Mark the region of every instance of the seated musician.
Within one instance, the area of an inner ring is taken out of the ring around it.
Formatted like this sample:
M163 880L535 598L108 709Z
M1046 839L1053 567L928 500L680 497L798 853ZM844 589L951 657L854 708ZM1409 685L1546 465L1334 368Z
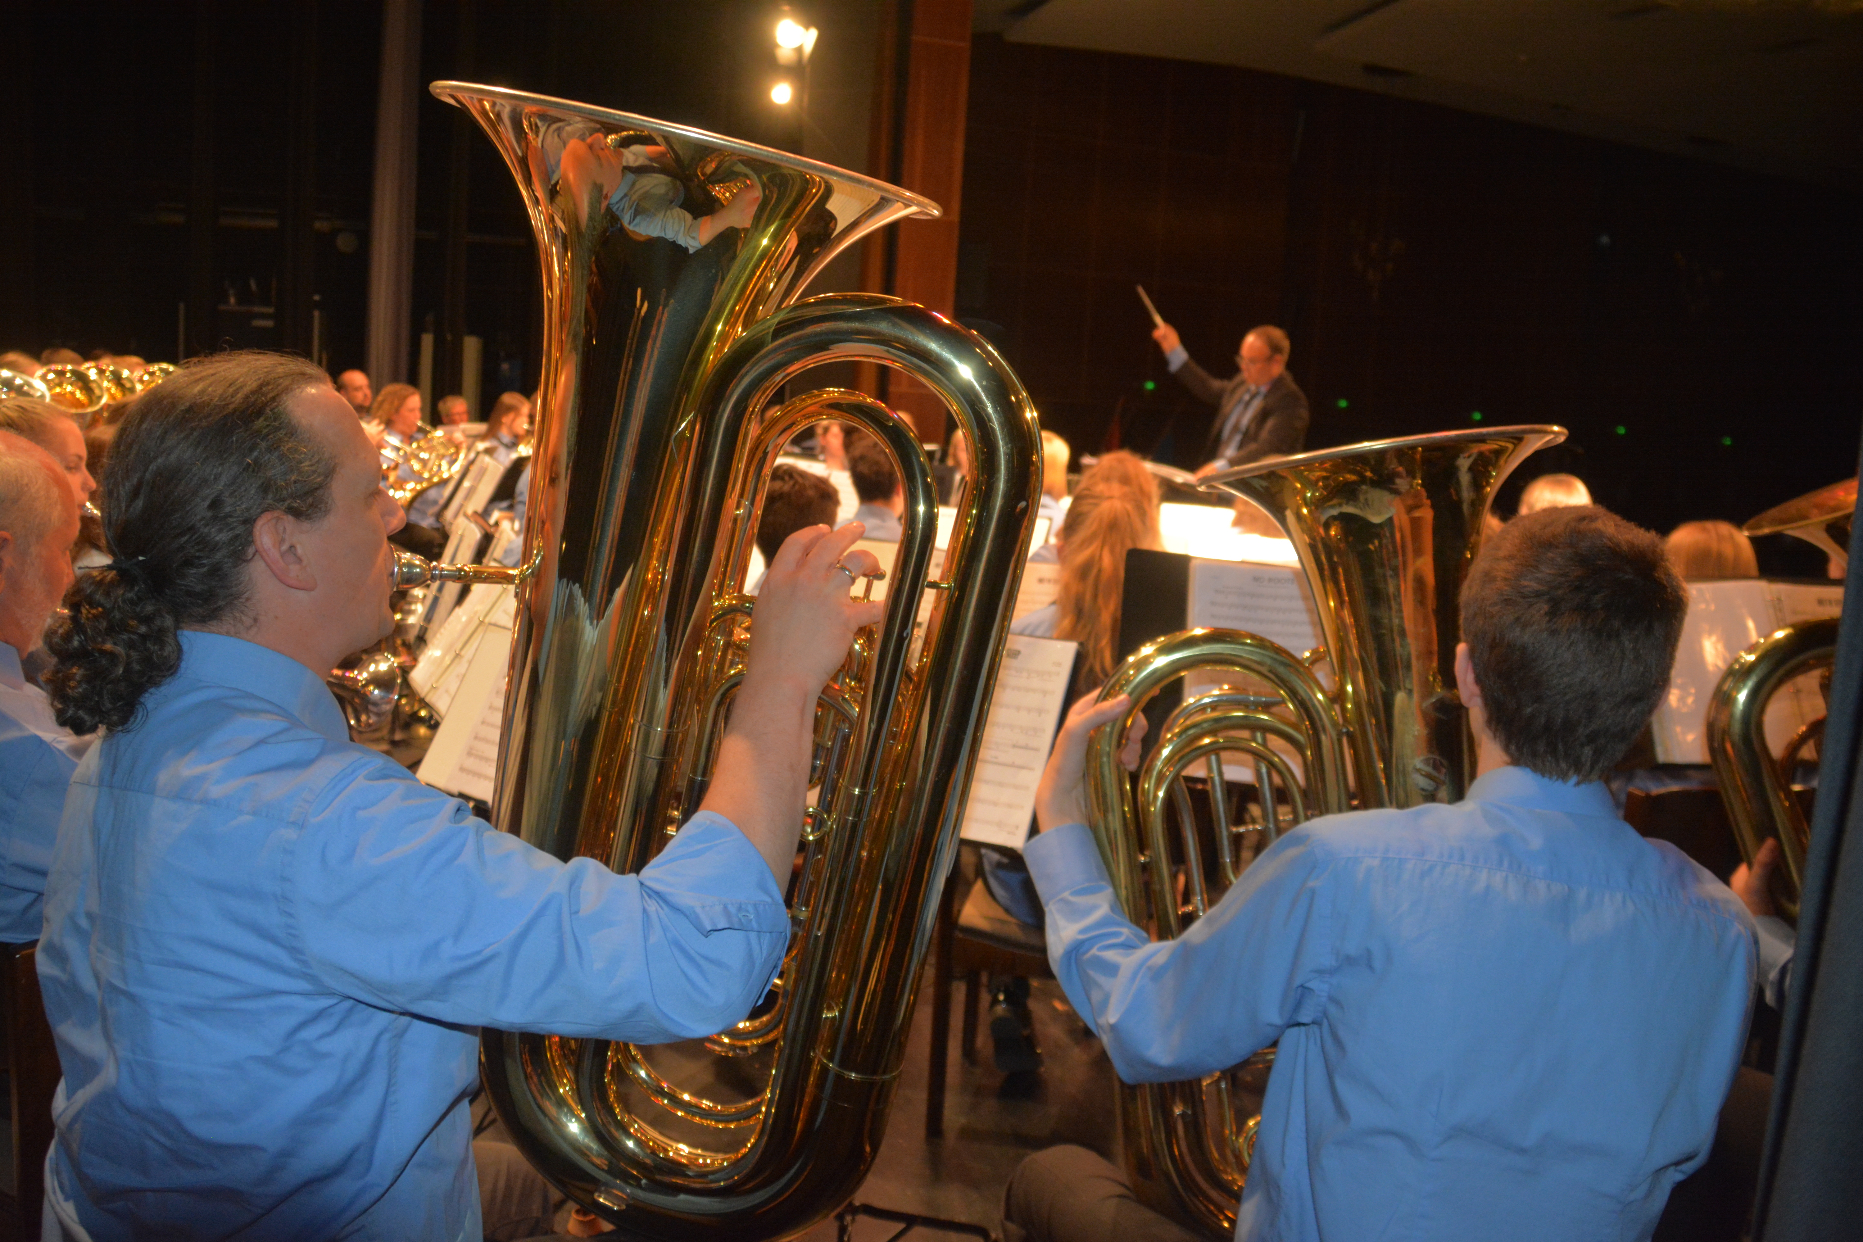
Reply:
M850 438L846 453L848 469L859 504L852 519L863 523L869 539L898 543L902 536L901 516L904 506L904 486L891 457L878 441L868 434Z
M755 544L766 566L772 564L782 544L797 531L820 525L833 525L840 501L833 484L823 477L789 464L780 463L773 467L765 482ZM760 592L765 577L761 575L749 585L748 593L754 595Z
M1024 851L1045 905L1049 955L1062 986L1128 1082L1196 1079L1279 1041L1237 1222L1237 1238L1647 1238L1673 1185L1704 1160L1741 1051L1756 973L1753 921L1727 888L1668 844L1644 839L1617 817L1600 778L1648 719L1665 689L1686 606L1659 539L1597 508L1557 508L1515 519L1483 546L1463 590L1455 677L1477 741L1478 775L1463 801L1322 817L1280 837L1182 938L1155 943L1122 916L1086 826L1081 774L1088 732L1122 713L1126 701L1076 703L1057 741L1037 797L1041 834ZM1036 1154L1011 1181L1005 1209L1017 1235L1074 1239L1190 1236L1132 1200L1114 1171L1082 1148Z
M63 1070L47 1193L58 1227L72 1237L479 1238L467 1100L478 1078L478 1026L650 1043L699 1036L740 1021L764 994L790 939L783 893L803 816L815 697L861 625L878 621L882 606L851 601L848 576L872 568L872 557L848 550L860 531L803 530L779 550L759 605L748 665L702 806L642 873L619 877L589 857L563 862L491 827L384 756L351 743L323 673L390 631L390 535L402 520L355 414L312 365L283 355L225 354L197 360L138 400L114 445L103 505L112 561L73 588L67 621L53 627L49 694L62 724L106 732L75 773L53 861L38 968Z
M21 663L38 646L45 623L73 578L71 554L79 532L78 500L64 470L45 450L17 435L0 430L0 942L25 943L39 939L46 877L72 771L92 740L78 737L55 721L43 690L27 679Z

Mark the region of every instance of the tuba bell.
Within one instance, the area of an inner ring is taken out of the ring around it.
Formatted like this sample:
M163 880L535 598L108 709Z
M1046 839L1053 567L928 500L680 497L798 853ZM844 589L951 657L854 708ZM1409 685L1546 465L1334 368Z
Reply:
M1470 785L1475 764L1464 710L1452 691L1460 592L1494 491L1527 455L1566 436L1559 426L1527 426L1437 434L1319 451L1212 475L1206 483L1254 502L1273 516L1292 542L1318 611L1325 646L1296 654L1259 635L1202 628L1161 638L1129 656L1101 692L1106 699L1129 693L1133 703L1123 719L1093 734L1086 757L1090 821L1116 894L1129 918L1157 939L1173 938L1217 901L1259 849L1312 814L1457 801ZM1233 1233L1273 1050L1262 1050L1237 1067L1194 1082L1119 1087L1127 1170L1139 1197L1212 1233ZM1224 684L1189 697L1171 713L1135 778L1118 763L1118 739L1157 692L1192 673L1217 675ZM1236 814L1224 783L1224 756L1254 771L1258 803ZM1183 778L1206 774L1208 807L1200 812ZM1322 664L1331 667L1330 688L1314 670Z
M709 1039L653 1048L595 1039L486 1031L481 1056L490 1096L526 1157L577 1202L634 1231L664 1238L790 1236L824 1218L851 1197L876 1153L901 1064L912 1006L1037 505L1041 472L1036 417L1019 383L984 341L927 309L868 294L797 298L838 252L881 225L939 209L911 193L825 165L681 126L500 88L439 82L433 93L467 110L493 140L517 181L536 233L544 284L545 342L525 543L493 819L556 857L590 856L623 873L646 864L703 798L717 738L743 668L756 601L744 591L765 476L796 433L828 417L860 426L891 453L905 485L904 534L888 572L886 624L863 634L817 706L815 785L790 903L793 942L770 995L744 1023ZM930 466L911 426L869 395L810 386L810 368L861 360L906 370L941 399L972 443L977 473L943 562L934 563L935 501ZM744 193L755 206L705 223Z

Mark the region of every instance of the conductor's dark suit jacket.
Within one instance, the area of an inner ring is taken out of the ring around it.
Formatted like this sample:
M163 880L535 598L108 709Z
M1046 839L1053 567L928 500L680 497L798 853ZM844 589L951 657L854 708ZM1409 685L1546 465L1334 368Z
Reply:
M1304 449L1309 417L1307 400L1289 372L1284 371L1267 389L1238 447L1219 468L1247 465L1264 457L1300 453ZM1192 359L1187 358L1175 373L1194 396L1218 407L1202 456L1205 462L1216 461L1223 428L1230 412L1248 385L1240 373L1227 381L1215 380Z

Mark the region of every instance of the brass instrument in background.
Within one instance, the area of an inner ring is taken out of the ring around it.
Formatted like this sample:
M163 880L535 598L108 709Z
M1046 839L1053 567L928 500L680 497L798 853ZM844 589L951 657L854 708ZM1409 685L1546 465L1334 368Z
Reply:
M1212 475L1206 485L1248 498L1273 516L1293 543L1318 610L1325 647L1299 656L1260 636L1225 630L1191 630L1158 640L1130 656L1107 684L1102 697L1133 696L1124 720L1093 735L1087 761L1090 820L1118 898L1129 917L1157 939L1177 936L1237 879L1253 850L1309 816L1356 808L1403 807L1462 798L1475 770L1472 740L1452 683L1461 591L1493 492L1526 455L1565 438L1562 427L1532 426L1437 434L1319 451ZM1172 1201L1208 1232L1233 1232L1272 1052L1266 1049L1239 1066L1199 1081L1119 1088L1127 1167L1140 1197L1169 1212ZM1189 697L1172 713L1135 780L1117 762L1118 738L1149 699L1177 678L1204 670L1234 682ZM1227 753L1254 769L1260 799L1257 823L1231 812L1221 762ZM1209 837L1204 837L1183 779L1200 765L1208 773ZM1332 668L1331 689L1312 670L1321 662Z
M386 435L379 449L383 466L385 490L404 508L429 488L449 482L464 470L470 455L470 446L457 442L438 429L430 428L412 440L404 440L392 433ZM402 477L403 466L412 478Z
M1798 759L1822 737L1823 718L1802 727L1775 757L1765 734L1765 715L1773 694L1805 673L1830 670L1834 662L1838 620L1833 617L1787 626L1740 653L1727 668L1710 698L1705 719L1706 744L1729 819L1744 858L1750 863L1767 836L1779 839L1783 864L1775 900L1786 917L1796 920L1809 838L1809 822L1791 786ZM1845 567L1859 480L1852 478L1817 490L1768 510L1743 525L1747 536L1789 533L1821 549L1838 568Z
M104 385L79 365L56 365L42 368L34 378L45 388L48 400L80 414L90 415L103 408L111 399Z
M0 399L13 398L25 398L47 401L51 400L49 391L46 386L33 377L5 368L0 368Z
M1727 668L1710 698L1705 719L1706 747L1741 853L1750 864L1767 836L1779 838L1783 865L1776 902L1784 916L1796 920L1809 838L1809 822L1792 788L1791 775L1801 751L1822 733L1822 719L1804 727L1789 741L1782 756L1774 757L1765 734L1765 711L1774 693L1805 673L1830 669L1834 661L1838 619L1828 618L1785 627L1740 653Z
M1745 523L1741 530L1750 537L1781 533L1788 534L1812 544L1827 554L1840 577L1846 567L1851 525L1858 491L1858 478L1851 478L1822 488L1768 510Z
M871 1166L903 1059L907 1030L1039 496L1041 471L1036 417L1020 385L986 342L926 309L868 294L796 298L827 262L867 232L938 207L903 190L798 157L647 119L493 87L438 82L433 93L466 109L492 138L517 180L536 233L543 271L546 339L524 548L533 573L521 588L493 819L556 857L591 856L620 872L639 871L698 806L744 661L757 602L743 592L764 481L776 455L799 430L830 417L867 429L894 457L906 489L904 535L889 573L886 624L862 635L817 707L815 793L790 902L793 942L771 994L746 1022L709 1039L658 1047L535 1034L486 1032L481 1059L494 1104L529 1160L576 1201L639 1233L666 1239L793 1236L849 1199ZM930 579L936 524L931 470L911 426L874 399L846 391L803 391L810 367L859 359L906 370L942 400L971 442L977 478L936 581ZM715 212L731 190L760 195L753 219L697 247L694 221ZM607 139L631 131L665 149L651 164L624 164ZM913 623L926 590L934 593L921 645Z
M154 363L134 373L112 366L106 368L93 363L80 366L59 366L42 368L36 377L0 368L0 398L25 397L52 402L81 415L91 415L113 401L126 400L151 388L178 370L172 363Z

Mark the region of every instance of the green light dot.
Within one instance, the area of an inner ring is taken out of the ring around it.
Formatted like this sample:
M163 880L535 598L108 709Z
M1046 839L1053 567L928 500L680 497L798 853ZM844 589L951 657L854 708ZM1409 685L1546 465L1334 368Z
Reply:
M1150 380L1146 380L1143 386L1145 391L1155 391L1157 386L1155 381Z
M1721 445L1725 447L1731 447L1733 442L1731 436L1723 436L1720 440Z
M1471 421L1478 422L1482 421L1484 416L1481 411L1473 411L1471 414Z
M1616 435L1623 436L1627 434L1626 427L1623 425L1617 425L1614 429Z
M1339 398L1336 403L1337 408L1342 409L1348 408L1348 400L1344 398Z

